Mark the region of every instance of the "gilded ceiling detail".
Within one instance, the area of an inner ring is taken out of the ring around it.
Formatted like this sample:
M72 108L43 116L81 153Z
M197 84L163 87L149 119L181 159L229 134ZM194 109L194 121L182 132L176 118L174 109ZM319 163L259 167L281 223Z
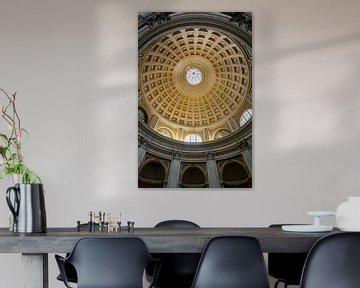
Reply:
M248 96L251 89L251 66L243 47L226 35L213 29L196 27L198 28L186 28L174 30L153 40L139 57L139 104L146 110L150 117L155 114L158 120L154 126L154 130L165 128L170 129L176 140L183 140L187 133L198 133L207 141L214 140L216 131L223 129L232 131L240 127L231 124L249 105ZM207 128L213 134L205 136L202 131Z
M138 17L138 188L252 188L252 182L252 13L248 12L139 12Z

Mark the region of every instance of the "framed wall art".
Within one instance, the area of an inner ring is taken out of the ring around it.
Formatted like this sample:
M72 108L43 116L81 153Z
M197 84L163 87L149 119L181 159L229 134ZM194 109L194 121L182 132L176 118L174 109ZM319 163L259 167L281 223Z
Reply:
M160 12L139 12L138 17L138 188L252 188L252 124L253 120L252 103L252 14L248 12Z

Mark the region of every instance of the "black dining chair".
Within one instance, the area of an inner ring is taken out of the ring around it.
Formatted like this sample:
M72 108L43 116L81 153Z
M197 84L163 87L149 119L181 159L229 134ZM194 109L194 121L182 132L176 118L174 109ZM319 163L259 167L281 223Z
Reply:
M64 264L64 268L67 279L67 281L73 283L77 283L77 274L75 269L73 265L69 263L65 262ZM88 230L89 228L89 224L87 223L84 223L80 224L80 229L83 230ZM55 278L58 280L63 282L63 280L61 274L60 274ZM94 227L97 231L99 228L99 224L97 223L95 223L95 227ZM69 255L69 253L67 253L66 256L67 258Z
M192 284L196 271L201 255L200 253L158 253L152 255L163 262L154 287L159 288L190 288ZM187 229L188 228L192 228L196 229L201 227L195 223L187 220L166 220L155 225L155 229L161 229L168 228L172 229L181 228ZM152 279L153 271L153 266L150 266L147 270L147 278L148 280Z
M285 288L289 285L300 285L300 281L302 272L307 255L307 253L268 253L268 275L278 280L274 283L274 288L277 288L280 283L283 283L284 287ZM273 224L268 227L271 228L281 228L282 225L289 225L287 224Z
M360 232L348 232L346 233L339 233L326 236L317 241L311 249L307 258L303 272L300 287L303 288L356 288L360 287Z
M72 252L65 258L56 254L55 256L61 276L66 287L70 287L65 270L65 263L69 263L75 268L77 275L77 288L91 288L95 287L108 288L143 288L143 274L146 267L150 264L156 262L161 263L151 256L144 242L138 238L109 238L105 237L97 238L89 238L81 238L75 246ZM154 282L159 269L160 264L156 266L154 274ZM149 286L153 288L153 283Z
M267 273L261 248L257 239L252 237L244 236L220 236L211 239L208 243L203 252L195 277L192 288L269 288Z

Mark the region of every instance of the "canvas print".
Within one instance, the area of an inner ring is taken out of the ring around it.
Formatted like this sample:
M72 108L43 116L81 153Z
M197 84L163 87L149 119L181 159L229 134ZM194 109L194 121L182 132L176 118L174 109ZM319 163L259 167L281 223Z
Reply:
M251 188L253 184L252 179L252 124L254 116L252 105L252 12L139 12L138 17L138 188Z

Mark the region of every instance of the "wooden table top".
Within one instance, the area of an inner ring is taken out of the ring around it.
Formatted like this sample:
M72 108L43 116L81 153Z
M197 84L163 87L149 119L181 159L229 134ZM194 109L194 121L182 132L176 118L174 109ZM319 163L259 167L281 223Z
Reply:
M251 227L207 228L135 228L133 232L128 232L126 227L120 232L103 233L98 231L94 232L84 231L78 232L76 228L48 228L48 233L29 233L25 234L9 232L7 228L0 228L0 253L61 253L70 252L78 240L83 237L139 237L145 242L150 252L155 253L201 253L204 247L210 238L223 235L236 235L251 236L258 239L262 248L263 252L308 252L314 243L323 236L340 232L335 229L331 232L327 233L305 233L283 232L280 227L269 228L263 227L249 228Z

